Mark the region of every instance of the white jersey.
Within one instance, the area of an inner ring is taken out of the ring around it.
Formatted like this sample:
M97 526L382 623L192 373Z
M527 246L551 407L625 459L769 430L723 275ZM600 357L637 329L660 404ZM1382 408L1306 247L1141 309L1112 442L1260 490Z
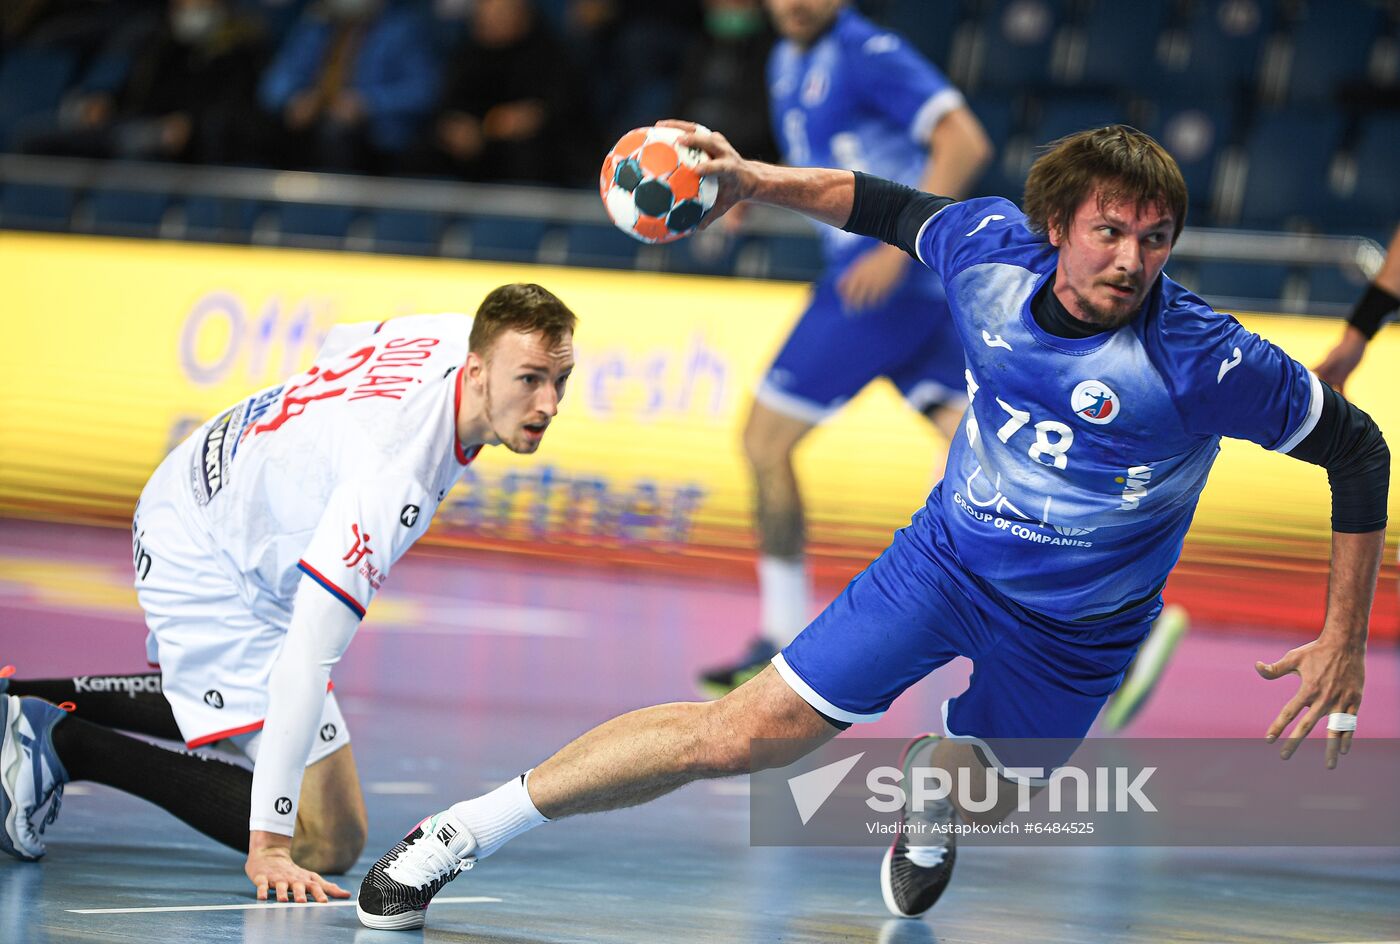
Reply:
M310 369L233 406L196 431L188 459L188 481L194 501L193 518L207 536L226 573L235 577L253 611L283 625L303 572L361 617L395 564L427 528L440 503L473 458L458 441L456 430L461 371L468 353L471 317L460 314L403 316L377 324L344 325L333 328Z

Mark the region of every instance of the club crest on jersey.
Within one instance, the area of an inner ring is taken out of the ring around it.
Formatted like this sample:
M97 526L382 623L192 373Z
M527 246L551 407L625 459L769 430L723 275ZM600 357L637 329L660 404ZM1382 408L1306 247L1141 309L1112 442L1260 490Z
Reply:
M1118 415L1121 409L1120 398L1105 384L1097 379L1078 383L1071 395L1071 407L1078 416L1090 423L1102 425L1112 422Z

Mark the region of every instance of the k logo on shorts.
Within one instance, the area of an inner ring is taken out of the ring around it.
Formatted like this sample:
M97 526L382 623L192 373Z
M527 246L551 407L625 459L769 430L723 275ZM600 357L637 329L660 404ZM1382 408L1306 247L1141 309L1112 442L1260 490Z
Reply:
M335 724L327 723L321 727L319 734L320 738L323 742L329 742L335 739L338 732Z
M281 815L288 815L292 810L292 801L287 797L278 797L274 804L275 812Z
M203 699L206 704L215 709L222 709L224 706L224 699L220 692L216 690L209 690L204 693Z
M418 519L420 512L419 506L411 504L403 506L399 518L402 525L406 527L413 527Z

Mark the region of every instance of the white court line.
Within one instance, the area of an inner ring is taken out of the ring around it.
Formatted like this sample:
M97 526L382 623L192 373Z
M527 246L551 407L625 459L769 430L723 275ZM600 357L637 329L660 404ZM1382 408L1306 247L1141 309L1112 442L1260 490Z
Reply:
M400 782L372 782L367 784L365 788L366 793L378 795L427 795L435 792L432 784L426 782L412 781L402 781Z
M67 909L68 913L89 915L108 914L133 914L271 909L345 907L356 905L356 899L330 901L326 903L304 902L255 901L242 904L96 909ZM502 898L471 896L467 897L441 897L433 899L433 905L453 904L500 903Z
M720 781L709 784L710 792L717 795L734 796L750 796L750 784L746 779L737 781Z

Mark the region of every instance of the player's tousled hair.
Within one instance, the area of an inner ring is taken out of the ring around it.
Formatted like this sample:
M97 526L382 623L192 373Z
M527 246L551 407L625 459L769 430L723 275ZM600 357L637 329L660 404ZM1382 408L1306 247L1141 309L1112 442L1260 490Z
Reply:
M577 320L576 315L556 296L541 286L533 283L512 283L498 287L486 295L476 312L469 338L469 350L486 359L498 336L507 331L516 331L527 334L541 333L552 344L573 333Z
M1127 200L1132 202L1140 212L1152 207L1170 214L1174 222L1173 245L1184 227L1188 199L1186 183L1174 158L1152 136L1126 125L1117 124L1073 133L1052 142L1032 165L1025 186L1022 208L1032 229L1046 235L1052 228L1067 233L1077 208L1098 188L1101 205Z

